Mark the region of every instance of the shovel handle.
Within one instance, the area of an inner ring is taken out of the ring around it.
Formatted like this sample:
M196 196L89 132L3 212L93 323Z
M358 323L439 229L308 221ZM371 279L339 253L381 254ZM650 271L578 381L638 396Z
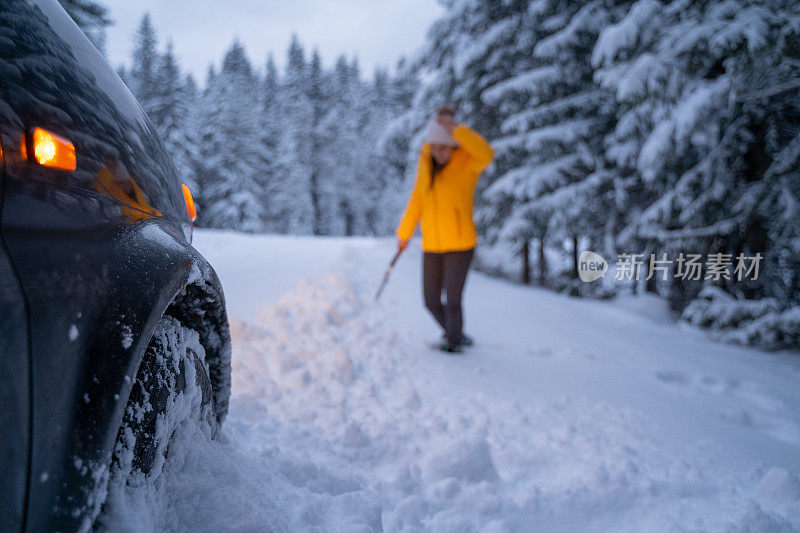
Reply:
M381 283L376 293L375 297L375 301L377 302L385 286L394 267L400 256L404 250L403 248L398 248L398 249L391 261L384 275Z
M398 248L394 256L389 265L390 268L393 268L398 260L400 256L403 252L405 248Z

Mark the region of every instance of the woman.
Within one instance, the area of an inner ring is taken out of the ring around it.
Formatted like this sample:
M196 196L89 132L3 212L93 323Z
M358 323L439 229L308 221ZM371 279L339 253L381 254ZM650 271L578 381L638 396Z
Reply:
M490 145L477 133L465 125L458 125L454 120L454 109L444 106L429 124L425 142L421 151L416 182L404 215L397 229L398 247L404 249L421 219L423 259L423 290L426 307L443 329L445 340L440 346L441 350L452 353L461 351L462 346L471 344L471 339L462 333L462 319L461 296L477 238L473 220L473 194L480 174L492 161L493 151ZM442 292L446 294L442 304Z

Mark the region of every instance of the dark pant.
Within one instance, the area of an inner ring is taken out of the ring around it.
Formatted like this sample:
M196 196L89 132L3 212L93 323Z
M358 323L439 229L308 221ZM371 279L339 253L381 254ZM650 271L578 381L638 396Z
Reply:
M473 256L473 250L438 253L425 252L423 258L423 290L426 307L445 331L449 343L460 346L462 337L462 314L461 297L470 263ZM445 294L445 304L441 303L443 290Z

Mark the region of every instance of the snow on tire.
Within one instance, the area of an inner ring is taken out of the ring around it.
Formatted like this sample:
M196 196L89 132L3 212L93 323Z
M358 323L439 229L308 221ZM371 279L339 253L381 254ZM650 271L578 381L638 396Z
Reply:
M125 479L127 484L134 484L145 479L158 477L169 454L169 445L174 432L183 424L189 422L199 423L208 437L215 437L218 431L218 423L214 414L214 402L208 366L205 360L205 353L197 332L185 326L173 317L164 316L157 326L147 348L130 395L114 451L114 460L112 476L119 480Z

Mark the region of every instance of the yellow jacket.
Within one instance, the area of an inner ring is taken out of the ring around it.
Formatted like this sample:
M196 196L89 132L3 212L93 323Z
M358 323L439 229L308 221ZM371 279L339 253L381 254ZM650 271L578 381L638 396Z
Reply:
M476 246L477 236L472 216L474 191L481 172L490 164L493 158L493 149L480 135L465 125L458 125L452 134L459 145L453 152L450 160L437 175L431 187L432 163L429 144L422 145L415 185L403 217L395 233L400 239L409 240L413 234L417 224L421 219L422 249L427 252L441 252L469 250Z

